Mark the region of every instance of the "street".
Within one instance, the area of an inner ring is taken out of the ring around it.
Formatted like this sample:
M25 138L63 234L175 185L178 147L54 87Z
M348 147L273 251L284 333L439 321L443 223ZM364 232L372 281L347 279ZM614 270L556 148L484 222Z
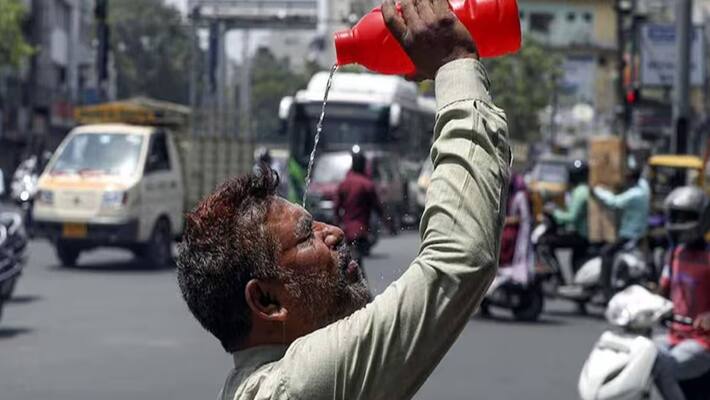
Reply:
M77 268L68 269L59 267L52 248L45 241L34 241L29 248L29 262L19 283L14 300L6 305L0 324L0 351L5 361L0 364L1 398L17 400L49 398L56 399L215 399L232 362L216 341L195 322L180 297L173 269L147 270L144 264L132 260L127 252L103 250L82 255ZM605 325L600 317L574 315L574 305L551 301L540 323L510 323L507 312L498 312L501 318L494 320L472 319L452 349L418 393L416 399L575 399L578 375L585 357ZM413 231L395 237L384 237L365 263L374 292L379 293L404 270L417 251L418 237Z

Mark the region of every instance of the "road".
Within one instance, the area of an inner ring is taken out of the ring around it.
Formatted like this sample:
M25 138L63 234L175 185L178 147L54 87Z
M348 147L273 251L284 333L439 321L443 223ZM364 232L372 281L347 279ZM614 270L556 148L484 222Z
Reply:
M0 398L16 400L55 399L215 399L230 367L231 359L192 318L180 297L173 269L150 270L121 251L103 250L83 255L77 268L60 268L51 248L46 242L36 241L30 244L29 264L18 286L15 300L6 305L0 325ZM454 346L419 392L416 399L487 399L567 400L576 398L576 380L586 355L605 325L600 318L575 316L573 304L552 302L540 323L512 323L504 311L496 320L472 319ZM405 233L393 238L384 238L367 261L366 267L374 291L379 293L404 270L416 253L419 238L413 233Z

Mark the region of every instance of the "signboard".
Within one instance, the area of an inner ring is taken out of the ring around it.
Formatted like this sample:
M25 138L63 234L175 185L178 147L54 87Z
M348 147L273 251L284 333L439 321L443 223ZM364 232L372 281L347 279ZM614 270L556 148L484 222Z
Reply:
M676 52L678 48L675 25L669 24L645 24L641 30L641 68L640 72L642 86L672 86L674 82L676 59ZM702 27L697 26L692 30L691 47L691 59L690 82L691 86L703 86L705 79L705 52L703 31Z
M315 29L318 21L318 0L189 0L189 10L200 20L218 20L230 23L232 28L289 29Z
M564 97L568 97L572 104L580 103L594 104L594 99L596 98L595 87L597 67L597 60L592 56L568 56L565 60L562 67L564 72L563 79L561 86Z

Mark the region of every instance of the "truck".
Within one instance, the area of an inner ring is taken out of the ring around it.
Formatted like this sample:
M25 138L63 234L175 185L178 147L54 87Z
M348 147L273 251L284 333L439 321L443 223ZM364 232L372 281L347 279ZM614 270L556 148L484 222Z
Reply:
M37 195L32 209L35 233L53 243L62 266L75 266L81 253L99 247L111 247L127 249L147 260L149 266L157 268L169 266L172 261L172 244L183 232L186 211L192 209L199 200L227 178L250 171L253 161L253 146L249 140L236 137L213 137L190 135L191 110L186 106L145 98L135 98L76 108L75 120L80 124L70 131L58 147L39 178Z

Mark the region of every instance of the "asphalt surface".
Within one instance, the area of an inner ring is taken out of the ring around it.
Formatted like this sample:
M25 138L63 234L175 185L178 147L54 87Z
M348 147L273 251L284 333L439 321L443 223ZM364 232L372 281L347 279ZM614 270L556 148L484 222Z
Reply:
M69 269L59 267L52 248L46 242L36 241L29 246L29 261L12 302L6 304L0 324L0 398L14 400L45 399L215 399L231 365L231 358L221 350L218 343L194 321L180 298L173 269L151 270L123 251L99 250L82 256L78 267ZM550 302L546 313L538 324L511 322L507 312L498 312L499 318L492 320L473 318L453 347L418 393L416 399L565 399L575 399L577 378L585 357L606 325L599 316L575 316L573 304ZM407 267L417 251L418 239L415 233L405 233L393 238L384 238L365 264L374 292L379 293Z

